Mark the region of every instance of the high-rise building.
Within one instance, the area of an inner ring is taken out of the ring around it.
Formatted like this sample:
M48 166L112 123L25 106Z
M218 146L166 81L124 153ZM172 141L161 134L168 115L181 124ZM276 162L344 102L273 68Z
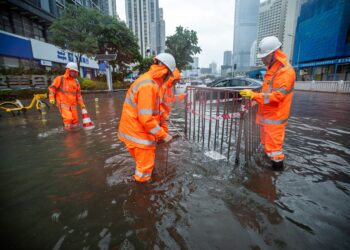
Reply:
M211 69L211 73L213 74L217 74L217 64L215 62L211 62L213 63L209 64L209 68Z
M291 61L292 58L293 46L295 34L296 20L297 16L298 4L299 0L268 0L261 3L259 9L258 27L257 44L265 37L270 36L275 36L281 41L283 50ZM261 59L256 59L257 66L263 66ZM257 48L255 54L257 54Z
M350 81L350 1L338 0L327 1L319 0L310 0L302 3L296 29L293 64L297 71L299 79L306 80L345 80Z
M232 51L224 51L223 64L225 66L231 66L232 64Z
M132 30L136 37L137 37L141 55L144 56L154 55L164 51L165 33L165 26L163 18L160 13L159 4L159 0L126 0L125 8L126 10L126 22L130 30Z
M68 4L93 8L107 14L115 12L115 0L24 0L20 1L16 0L5 0L0 2L0 67L8 68L11 67L22 67L26 69L33 68L44 68L49 69L63 66L69 62L75 61L74 52L66 51L48 43L48 29L54 20L61 15ZM89 74L93 75L98 68L97 62L83 55L81 62L81 66L83 75ZM110 6L113 6L110 11Z
M165 21L163 17L163 10L161 7L159 10L160 14L159 17L159 46L158 53L164 52L165 50L165 42L166 38L165 27Z
M258 11L259 5L260 0L236 0L235 9L235 15L233 47L233 63L237 70L243 70L249 68L250 58L250 50L252 43L256 40L257 32Z
M111 17L115 17L117 16L116 7L116 0L100 0L99 3L98 7L99 6L102 13L106 15L113 16Z
M257 46L257 40L255 40L252 44L250 51L250 65L251 67L255 67L256 65L257 58L256 54Z

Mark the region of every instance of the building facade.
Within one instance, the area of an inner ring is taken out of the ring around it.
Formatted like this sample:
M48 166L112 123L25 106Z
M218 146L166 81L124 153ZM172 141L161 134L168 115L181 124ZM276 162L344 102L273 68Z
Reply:
M165 43L165 23L163 19L163 12L159 9L159 0L126 0L125 6L126 16L126 22L128 26L133 32L137 38L140 49L140 54L145 57L146 56L155 55L159 53L164 51Z
M297 23L293 60L293 64L297 71L299 79L306 80L345 80L350 81L350 1L346 0L334 0L330 1L316 0L310 0L305 2L301 5L300 14Z
M83 1L73 0L23 0L21 1L15 0L0 1L0 68L22 68L27 69L44 68L47 70L64 67L66 63L75 61L74 52L63 50L49 43L48 32L49 27L55 19L61 15L68 4L78 5L88 7L95 8L101 11L101 3L109 1L107 0L87 0ZM83 56L81 63L81 69L84 76L88 74L93 75L99 67L96 61Z
M233 48L233 62L235 70L239 71L249 68L250 58L250 50L252 43L256 40L257 30L258 12L259 4L260 0L236 0L235 7L234 29Z
M283 50L291 61L293 57L293 49L295 37L295 31L297 16L298 6L299 0L268 0L261 3L259 7L258 31L257 38L257 45L264 37L271 36L275 36L281 41ZM256 63L257 66L262 66L263 64L261 60L257 58ZM257 48L255 51L255 56L257 53Z
M232 64L232 51L224 51L223 61L223 65L226 66L231 66Z

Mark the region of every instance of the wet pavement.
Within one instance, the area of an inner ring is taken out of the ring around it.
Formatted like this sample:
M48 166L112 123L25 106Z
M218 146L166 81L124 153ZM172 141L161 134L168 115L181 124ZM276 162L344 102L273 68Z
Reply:
M116 135L124 93L85 95L86 104L96 128L89 131L81 130L69 133L63 131L57 110L53 107L49 112L47 125L43 127L39 114L32 110L25 115L14 117L4 116L0 119L1 189L1 221L2 249L271 249L350 249L350 96L337 94L296 92L293 102L291 118L286 133L286 169L282 172L273 172L268 168L257 164L247 167L222 160L217 161L207 157L201 147L178 137L169 145L160 145L157 151L155 183L144 185L128 182L127 177L133 173L134 164L123 144L117 139ZM183 128L183 105L177 105L171 118L176 127ZM99 108L97 113L94 97L99 97Z

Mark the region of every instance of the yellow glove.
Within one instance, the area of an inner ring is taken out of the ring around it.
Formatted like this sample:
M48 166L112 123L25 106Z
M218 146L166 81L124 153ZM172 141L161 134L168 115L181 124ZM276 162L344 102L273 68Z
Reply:
M54 105L55 104L55 100L53 99L51 99L49 100L50 104Z
M243 97L246 97L252 99L254 96L254 92L252 90L248 89L244 89L240 91L240 95Z

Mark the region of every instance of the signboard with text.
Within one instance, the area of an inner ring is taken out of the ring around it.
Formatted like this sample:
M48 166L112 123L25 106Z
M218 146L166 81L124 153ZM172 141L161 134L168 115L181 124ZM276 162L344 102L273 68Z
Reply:
M76 59L73 52L65 50L48 43L33 39L30 39L32 48L33 56L36 59L53 62L61 63L65 64L69 62L76 62ZM86 56L82 56L81 62L81 66L91 68L98 69L99 67L97 61L91 59Z

